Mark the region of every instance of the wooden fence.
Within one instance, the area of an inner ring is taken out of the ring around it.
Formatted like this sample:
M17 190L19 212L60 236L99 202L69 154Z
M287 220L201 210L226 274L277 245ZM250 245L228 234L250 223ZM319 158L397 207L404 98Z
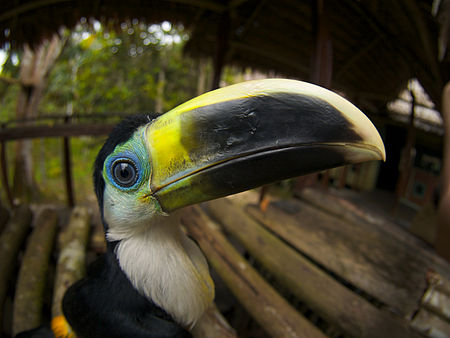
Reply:
M130 114L118 113L112 113L108 114L101 114L79 115L72 117L62 115L48 115L33 119L21 120L16 120L0 123L0 156L1 178L8 202L11 207L14 203L8 174L9 170L7 158L7 150L6 143L10 141L14 141L37 138L62 138L63 154L64 179L66 188L67 202L70 207L75 206L72 176L70 137L87 136L100 136L109 134L116 123L111 122L111 118L115 118L128 116ZM91 122L96 119L103 122ZM87 122L80 122L87 119ZM48 121L44 125L43 121Z

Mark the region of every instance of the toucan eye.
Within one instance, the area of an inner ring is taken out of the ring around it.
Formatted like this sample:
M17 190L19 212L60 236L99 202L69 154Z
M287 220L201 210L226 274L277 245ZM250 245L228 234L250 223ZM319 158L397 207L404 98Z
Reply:
M112 169L112 174L113 178L117 184L123 187L129 187L133 186L136 182L138 178L138 172L136 167L134 163L129 161L123 160L118 160L113 164Z

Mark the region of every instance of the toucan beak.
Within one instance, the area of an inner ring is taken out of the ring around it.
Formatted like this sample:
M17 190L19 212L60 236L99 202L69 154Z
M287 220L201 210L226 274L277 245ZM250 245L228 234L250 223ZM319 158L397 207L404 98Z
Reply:
M146 128L145 135L150 155L152 170L150 185L151 193L159 202L162 209L167 212L189 205L239 192L272 182L346 164L385 159L384 145L378 132L368 118L357 108L339 95L320 87L299 81L279 79L270 79L246 82L212 91L189 101L152 121Z

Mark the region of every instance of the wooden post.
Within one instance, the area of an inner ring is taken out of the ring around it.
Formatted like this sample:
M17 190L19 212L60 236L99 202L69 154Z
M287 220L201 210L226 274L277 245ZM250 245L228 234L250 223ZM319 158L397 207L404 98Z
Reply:
M393 212L395 215L400 199L405 195L410 175L412 162L412 152L415 142L415 135L416 135L414 123L415 115L415 107L416 99L414 93L412 89L410 89L410 94L412 98L411 105L411 109L408 130L406 142L400 161L400 173L396 188L396 200L393 208Z
M443 165L441 171L441 195L438 213L438 226L435 246L437 251L441 256L450 261L450 244L449 246L450 238L450 82L448 82L444 88L442 100L442 114L444 122L444 134Z
M311 56L311 82L327 88L331 88L332 75L333 53L331 36L329 32L328 23L328 8L326 0L314 0L312 3L312 27L314 34L314 38L316 42L315 48ZM329 185L329 171L324 171L322 178L322 184L326 189ZM318 173L308 175L308 185L315 185L318 179ZM297 187L304 187L305 179L299 179L297 183Z
M3 186L5 190L7 199L10 206L13 206L13 197L12 195L8 177L8 171L6 151L6 142L2 141L0 145L0 160L2 176L2 180Z
M316 33L316 46L314 54L313 52L312 82L324 87L331 88L333 55L332 46L332 42L328 27L328 8L326 0L317 0L314 4L313 19L313 28ZM324 188L329 188L330 173L328 169L322 173L321 183Z
M63 156L65 175L65 181L67 198L67 202L69 207L74 207L74 195L72 177L71 157L70 138L65 136L63 139ZM68 115L65 119L65 123L69 125L70 119Z
M315 50L312 56L312 71L311 78L312 82L324 87L330 88L332 79L332 73L333 53L331 36L329 32L328 23L328 8L326 0L316 0L313 4L313 30L315 31L316 45Z
M220 81L223 69L225 62L226 55L228 47L228 39L229 35L230 23L229 13L225 12L222 16L218 26L217 34L216 47L216 53L214 61L214 73L213 78L212 89L217 89L220 85Z

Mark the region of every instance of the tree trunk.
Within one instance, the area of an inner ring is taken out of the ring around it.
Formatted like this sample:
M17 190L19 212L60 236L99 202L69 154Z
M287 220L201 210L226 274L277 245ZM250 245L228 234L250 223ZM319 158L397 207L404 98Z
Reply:
M64 41L60 39L58 35L54 35L50 41L43 44L35 50L25 46L21 62L19 77L20 87L16 108L16 116L18 120L31 118L36 116L38 107L43 95L49 73L54 63L61 51ZM36 186L33 175L32 150L32 145L31 141L26 140L16 142L15 148L14 189L14 194L18 201L28 201L33 197L32 194L36 192Z

